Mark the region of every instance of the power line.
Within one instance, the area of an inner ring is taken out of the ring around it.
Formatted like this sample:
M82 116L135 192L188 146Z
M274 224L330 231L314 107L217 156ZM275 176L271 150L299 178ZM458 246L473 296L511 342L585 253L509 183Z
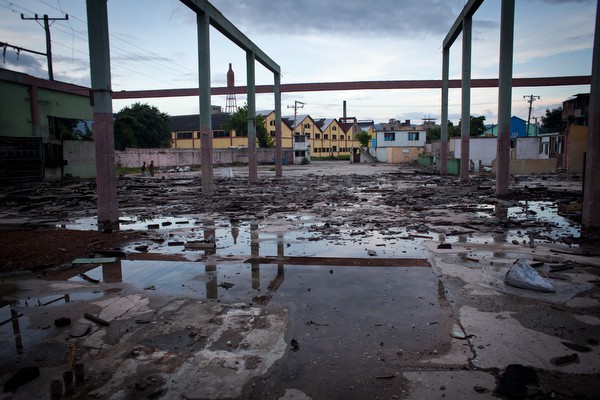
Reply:
M48 68L49 80L54 80L53 68L52 63L51 39L50 32L50 21L64 20L68 20L68 14L65 14L65 17L59 17L49 18L47 14L43 14L43 18L39 18L37 14L32 18L30 17L25 17L23 13L21 13L21 20L34 20L39 23L39 19L43 19L44 23L44 28L46 35L46 55L48 64Z
M534 101L541 98L540 96L536 96L531 94L532 95L524 95L523 98L526 99L528 98L527 102L529 103L529 109L527 123L527 129L526 133L527 137L529 135L530 121L531 119L532 105Z

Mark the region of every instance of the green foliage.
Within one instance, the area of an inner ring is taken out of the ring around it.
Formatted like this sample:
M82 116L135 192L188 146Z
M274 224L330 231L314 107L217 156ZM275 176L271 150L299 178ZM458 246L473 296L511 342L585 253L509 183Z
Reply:
M562 122L562 107L558 107L551 110L549 109L546 110L546 115L541 117L542 124L542 128L548 133L555 132L559 132L561 128Z
M114 123L115 143L116 150L123 150L127 148L167 148L171 147L172 142L170 130L170 122L169 115L161 112L157 107L139 103L136 103L131 106L124 108L116 114L116 118Z
M235 131L237 137L248 137L248 113L247 104L246 106L241 107L234 113L228 116L228 118L223 127L224 131ZM256 137L258 145L260 148L275 147L275 142L267 130L264 118L261 114L256 117Z
M470 116L470 135L471 137L475 137L482 136L485 132L485 127L484 122L486 118L483 116L476 117ZM461 122L459 122L458 129L458 136L460 136L461 126Z
M53 139L62 140L77 140L92 141L93 139L92 132L86 121L78 119L63 118L57 117L49 117L49 125L50 135Z
M359 141L361 145L361 147L368 147L372 137L368 132L363 130L355 135L355 139Z
M427 130L426 136L426 143L430 143L441 140L441 127L434 127ZM460 136L460 127L456 126L450 121L448 121L448 138Z

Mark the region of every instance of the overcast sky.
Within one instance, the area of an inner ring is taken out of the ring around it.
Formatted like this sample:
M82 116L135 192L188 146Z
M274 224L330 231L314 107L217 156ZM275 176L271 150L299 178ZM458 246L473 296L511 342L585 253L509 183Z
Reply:
M466 0L212 0L212 4L282 68L282 83L297 83L375 80L441 79L441 48L443 40L465 4ZM108 0L113 90L131 90L198 87L196 16L178 0ZM596 0L516 0L514 77L590 75L591 67ZM69 14L69 21L55 21L51 27L54 74L57 80L89 86L89 55L85 4L84 0L0 0L0 41L45 53L45 32L39 21L21 20L21 15L59 17ZM298 100L306 104L301 112L316 117L341 117L343 100L347 101L348 115L383 122L393 118L420 123L423 117L440 118L440 90L381 90L377 91L346 91L303 93L283 93L283 115L293 112L286 107ZM498 77L498 63L500 0L486 0L473 17L472 79ZM246 64L244 52L211 27L211 73L213 86L226 86L226 74L229 62L233 64L236 85L246 85ZM512 114L527 119L528 104L522 96L532 94L542 97L534 102L533 116L540 117L576 93L590 92L587 86L513 89ZM1 67L47 78L46 57L7 48ZM484 115L487 123L496 123L498 89L472 89L472 115ZM191 97L164 99L140 99L172 115L198 113L198 99ZM451 49L450 77L458 79L461 73L461 35ZM460 117L460 89L450 91L449 119L456 123ZM273 94L257 94L257 110L274 109ZM272 74L257 63L256 84L273 84ZM225 106L225 96L213 96L211 104ZM112 103L115 112L132 102L119 100ZM238 106L246 103L246 95L237 95Z

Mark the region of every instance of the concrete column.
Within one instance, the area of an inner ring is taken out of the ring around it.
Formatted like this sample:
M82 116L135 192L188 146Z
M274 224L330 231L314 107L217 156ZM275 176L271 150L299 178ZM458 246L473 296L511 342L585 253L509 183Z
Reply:
M211 195L213 192L213 162L212 158L213 154L211 108L211 87L210 64L210 40L209 33L210 23L208 15L198 10L197 15L198 47L199 92L199 128L201 152L202 195Z
M597 3L595 35L592 68L592 77L589 109L588 142L586 157L585 174L585 183L583 205L583 214L582 223L585 228L596 228L600 227L600 59L600 2Z
M449 87L449 56L450 48L448 47L443 49L442 62L442 90L441 97L442 95L441 106L441 135L440 142L441 140L440 159L440 171L441 175L447 175L448 134L448 109Z
M248 106L247 110L248 112L247 116L248 120L248 142L249 164L249 183L257 183L256 141L256 110L255 103L256 105L255 97L256 93L255 82L255 56L253 51L246 51L247 71L247 98Z
M88 37L89 43L91 79L91 84L94 108L94 120L93 131L95 147L98 214L98 230L119 230L119 216L117 196L116 173L114 146L114 134L112 110L111 86L107 0L87 0Z
M282 177L282 141L281 118L281 92L280 85L281 77L279 73L274 73L274 90L275 112L275 122L276 144L276 177Z
M462 90L461 107L461 152L460 175L460 182L469 182L469 165L470 113L471 68L472 20L472 16L466 16L463 21L462 42L462 82L461 86Z
M502 0L501 9L500 45L499 66L498 133L496 164L497 162L496 183L496 196L508 195L509 187L510 140L510 129L512 89L513 48L514 36L514 20L515 0Z

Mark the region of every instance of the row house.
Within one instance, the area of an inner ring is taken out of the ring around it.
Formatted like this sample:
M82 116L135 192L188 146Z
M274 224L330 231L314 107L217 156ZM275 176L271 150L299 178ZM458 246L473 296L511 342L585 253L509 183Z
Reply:
M283 149L294 149L294 163L297 164L309 161L314 157L350 157L354 148L360 148L360 143L355 138L357 133L364 129L374 135L375 129L372 121L361 121L361 126L355 118L323 118L315 120L309 115L298 115L289 117L282 117L281 128ZM171 132L174 148L195 149L200 148L199 115L171 116ZM248 147L248 142L247 136L237 135L235 131L231 132L223 129L229 114L215 110L211 115L213 143L213 148L227 148ZM273 139L275 139L275 111L261 111L256 113L264 118L267 130Z

